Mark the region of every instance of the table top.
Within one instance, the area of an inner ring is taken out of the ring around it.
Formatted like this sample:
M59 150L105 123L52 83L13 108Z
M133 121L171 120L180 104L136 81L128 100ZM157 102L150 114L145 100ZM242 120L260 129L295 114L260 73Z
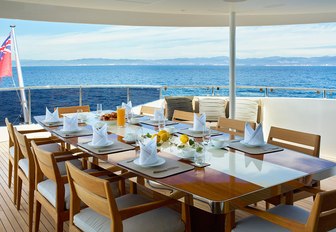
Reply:
M303 177L311 176L316 180L321 180L336 175L336 163L326 160L310 156L287 149L281 151L258 155L252 155L231 149L225 150L207 146L206 153L205 161L211 165L204 168L198 168L161 179L152 179L159 183L174 189L178 190L204 198L208 200L213 204L217 204L213 209L215 213L227 210L227 203L237 200L242 201L247 205L262 200L302 187L304 184L297 180ZM124 135L130 130L138 130L141 128L143 134L150 133L154 133L156 128L145 125L132 125L122 128L113 125L109 126L110 138L123 142ZM136 158L137 154L134 150L106 155L90 154L98 158L117 166L119 162L128 159ZM190 163L191 161L181 158L176 147L162 147L158 155L183 162ZM75 146L79 143L90 141L93 136L83 136L72 138L60 138L67 142ZM187 128L191 125L177 124L175 128ZM45 128L52 133L56 127L47 127L40 123ZM45 116L38 116L34 118L39 122ZM141 172L136 174L144 176ZM228 137L228 135L220 135L224 137ZM221 208L218 210L218 204Z

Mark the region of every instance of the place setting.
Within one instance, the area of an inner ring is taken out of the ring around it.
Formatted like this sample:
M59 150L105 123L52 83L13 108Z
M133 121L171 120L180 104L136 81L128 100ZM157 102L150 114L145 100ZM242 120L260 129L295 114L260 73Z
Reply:
M206 114L204 113L199 116L196 114L194 114L194 118L193 127L191 128L180 129L178 133L185 134L192 137L199 138L203 137L206 135L213 136L220 135L223 133L216 131L212 130L211 128L206 126Z
M164 158L158 155L157 144L157 140L155 136L153 139L146 139L142 141L139 141L140 150L138 151L139 155L138 157L131 159L119 162L119 164L125 167L130 169L141 173L154 178L162 178L177 174L183 172L188 171L193 169L193 166L174 160L168 158Z
M283 151L284 149L278 146L273 145L271 144L267 144L264 139L263 130L262 124L259 124L257 128L254 130L249 123L245 123L245 129L244 138L243 140L231 142L228 146L230 148L250 154L254 155L270 153L274 152Z
M46 106L46 112L45 117L41 116L41 118L40 122L44 125L48 127L61 126L63 125L63 121L59 118L59 115L58 108L55 109L53 113L52 114Z
M146 120L140 120L140 123L143 124L144 124L157 127L162 127L162 128L166 126L178 124L179 123L175 122L169 120L165 118L164 113L164 109L162 108L154 111L154 115L152 119Z
M54 132L60 136L66 138L76 137L83 136L91 135L92 134L92 130L86 126L79 126L78 120L78 116L77 114L73 114L73 115L64 116L63 119L63 127L57 129L52 131Z
M79 146L93 153L100 154L107 154L125 151L132 150L134 149L134 147L115 140L110 140L108 134L107 129L107 125L103 124L100 128L99 125L93 127L93 132L92 139L93 140L82 143L78 143L78 147Z

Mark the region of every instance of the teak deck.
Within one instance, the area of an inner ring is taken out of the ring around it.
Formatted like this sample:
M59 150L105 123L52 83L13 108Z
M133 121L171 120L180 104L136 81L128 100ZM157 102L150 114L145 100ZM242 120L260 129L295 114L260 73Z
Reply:
M13 186L10 190L7 185L8 173L8 142L1 142L0 145L0 231L18 232L23 231L23 232L28 231L28 219L27 190L25 186L23 186L23 191L22 195L23 197L21 210L17 211L17 210L13 203ZM42 209L41 222L40 227L40 231L44 232L49 231L54 231L54 225L53 221L49 215ZM333 189L333 186L336 186L336 176L334 176L321 182L322 189L328 190L329 189ZM310 211L312 204L312 198L308 198L295 203L298 205ZM208 210L208 206L195 200L195 205L201 208ZM247 216L247 214L239 211L236 214L236 220L240 219ZM64 225L64 231L68 231L69 227L67 222ZM259 202L258 206L264 209L264 204ZM163 193L165 192L161 191Z

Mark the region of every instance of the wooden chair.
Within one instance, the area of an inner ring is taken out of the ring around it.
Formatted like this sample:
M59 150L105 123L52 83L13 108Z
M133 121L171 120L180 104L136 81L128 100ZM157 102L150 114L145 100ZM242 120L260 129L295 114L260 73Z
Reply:
M320 149L320 139L321 139L320 135L311 134L297 131L291 130L275 127L271 127L267 143L273 144L278 146L299 152L309 155L319 157Z
M140 114L140 115L153 116L155 111L155 110L159 110L160 108L149 106L147 106L143 105L142 107L141 105Z
M193 123L194 119L194 114L193 112L189 112L177 110L174 110L173 116L172 117L172 121L178 122L189 123ZM197 115L199 115L198 112Z
M71 191L70 222L70 231L98 231L98 229L101 231L144 231L148 232L155 231L184 231L185 227L180 217L180 214L168 208L164 207L165 205L175 203L176 199L161 200L152 202L140 195L134 194L127 194L121 197L115 198L113 196L109 181L94 177L80 170L67 161L68 177ZM80 210L80 203L82 200L88 207L84 209Z
M9 137L8 143L9 150L8 155L9 160L8 165L9 163L8 172L8 187L11 188L12 178L12 177L14 177L14 192L15 192L16 180L17 172L17 165L14 161L16 156L17 149L14 132L14 128L13 124L9 122L8 118L5 118L5 122L7 129ZM33 130L28 130L20 131L20 133L27 134L32 133L36 133L45 132L45 130L43 129L37 129ZM16 202L15 198L14 200L15 204ZM14 199L15 197L16 197L14 193ZM14 176L13 175L13 171L14 172Z
M282 147L309 155L319 157L320 149L320 135L311 134L297 131L291 130L275 127L271 127L267 143ZM311 193L303 192L298 190L294 192L293 199L295 201L303 199L315 195L309 194ZM280 203L280 197L267 200L268 203L271 203L276 205ZM320 182L314 180L309 183L312 187L320 188ZM266 204L266 208L269 208L268 204Z
M86 106L78 106L62 107L58 107L58 109L59 117L63 117L63 114L72 113L77 113L78 110L82 110L82 112L90 112L90 106L88 105L84 105Z
M33 204L35 184L35 171L34 156L31 149L31 142L36 141L39 145L45 149L52 151L61 151L61 146L52 140L48 140L44 138L40 139L28 139L26 135L21 133L15 128L14 129L15 139L17 143L18 149L17 157L16 158L15 163L17 163L16 198L17 209L20 209L21 202L22 182L28 187L28 204L29 210L28 208L29 224L28 222L29 227L29 231L32 231L33 219Z
M236 232L255 231L284 231L305 232L332 231L336 226L336 190L325 192L318 192L317 194L310 213L297 206L287 205L280 205L271 209L267 212L250 207L245 207L240 209L255 215L238 221L236 226L232 231Z
M237 136L244 137L245 127L246 121L231 119L223 117L219 117L218 122L216 128L216 130L221 131L225 133L227 133L233 136ZM256 125L257 124L253 122L249 122L252 128L255 129Z
M56 152L45 149L43 146L38 146L34 140L31 144L34 152L35 172L36 181L34 186L35 204L35 216L34 220L35 222L34 231L39 232L39 226L41 210L41 204L51 216L56 224L55 231L63 231L63 223L69 219L70 193L69 185L67 184L67 180L65 162L70 160L72 164L82 169L84 168L81 161L79 159L83 155L74 155L74 153L70 151Z

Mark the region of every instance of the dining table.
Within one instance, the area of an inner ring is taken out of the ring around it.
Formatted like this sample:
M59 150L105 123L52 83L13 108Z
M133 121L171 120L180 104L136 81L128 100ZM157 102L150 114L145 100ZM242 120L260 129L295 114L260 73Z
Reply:
M92 141L92 134L86 134L70 136L63 136L56 132L62 127L61 123L56 125L46 125L44 121L45 115L33 117L40 125L56 137L71 145L80 149L96 158L129 171L148 180L155 182L167 188L187 194L208 204L209 208L208 212L194 207L193 200L189 203L193 210L191 217L192 231L204 231L204 227L208 231L230 231L234 227L235 211L242 206L246 206L302 188L306 184L303 180L314 180L319 181L334 176L336 172L336 163L320 158L311 156L291 150L270 145L269 149L254 152L249 148L243 149L238 139L218 131L210 138L210 142L205 147L205 156L204 161L207 165L203 167L192 165L194 157L184 157L183 150L176 145L179 141L179 136L193 125L174 122L169 126L175 128L172 138L159 148L158 156L167 161L162 167L139 168L131 162L139 157L138 147L137 143L130 143L124 140L126 134L131 131L136 133L149 134L158 133L158 127L144 123L148 117L136 124L127 124L123 127L108 123L109 139L119 144L121 149L112 150L104 152L98 152L80 145ZM96 123L102 123L95 112L85 113L85 118L80 126L90 131ZM211 143L211 139L221 137L227 141L224 147L214 147ZM153 171L163 171L160 175L154 175ZM290 197L286 203L292 204ZM204 213L201 219L196 217ZM179 170L180 164L183 169ZM123 148L123 144L128 145ZM210 219L214 218L215 222Z

